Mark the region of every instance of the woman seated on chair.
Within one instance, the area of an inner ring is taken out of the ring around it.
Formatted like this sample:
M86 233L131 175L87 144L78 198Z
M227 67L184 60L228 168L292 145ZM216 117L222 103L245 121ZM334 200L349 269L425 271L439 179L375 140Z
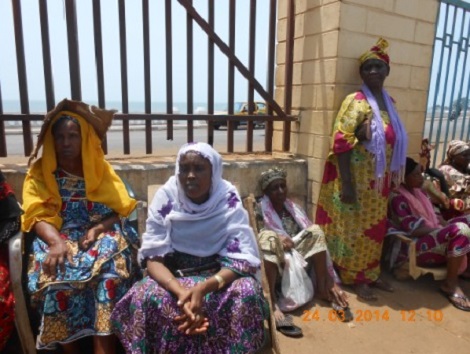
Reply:
M405 181L396 190L392 191L389 202L389 219L394 228L417 240L416 244L417 264L421 266L431 266L447 264L447 277L440 289L454 306L465 311L470 311L470 301L465 295L459 284L458 278L460 273L461 277L470 278L470 269L468 260L470 249L470 239L469 216L454 218L446 222L433 207L429 199L421 189L424 179L422 175L420 165L411 158L406 159ZM406 254L406 250L402 250L402 254Z
M20 216L22 212L17 202L12 189L5 179L0 169L0 351L3 349L14 327L14 298L11 288L8 264L8 240L17 233L20 227Z
M259 181L259 185L264 194L257 206L256 211L257 227L260 231L259 240L263 254L265 267L269 285L278 330L285 335L296 336L301 335L301 329L293 325L291 317L283 314L277 302L276 289L276 284L283 273L284 259L285 252L295 248L309 264L314 276L315 289L318 297L332 303L334 309L340 311L340 319L349 321L353 318L348 307L347 296L336 283L337 277L334 272L332 263L327 253L327 248L324 234L318 225L313 224L308 218L302 208L287 198L288 189L286 179L288 174L282 169L274 168L262 173ZM294 239L295 234L299 236Z
M126 218L135 208L137 202L129 196L124 184L104 157L101 142L111 122L114 112L107 111L78 102L64 100L52 111L47 114L31 160L37 156L38 149L42 146L42 158L34 162L26 176L23 193L24 211L22 228L32 240L28 268L28 289L31 295L33 308L37 309L41 322L37 344L38 349L53 348L60 344L64 353L78 353L77 339L88 336L93 336L94 353L115 353L115 338L112 334L110 316L115 305L131 286L138 266L133 264L138 248L138 236Z
M451 200L451 206L453 206L450 210L453 214L446 213L446 218L466 214L470 212L470 176L469 172L470 156L470 144L459 140L454 140L449 143L446 155L447 155L446 160L440 165L439 169L444 175L449 191L449 197Z
M175 173L156 194L150 206L146 227L138 259L146 264L148 276L134 286L118 304L113 313L112 318L121 342L128 353L184 352L191 353L223 353L234 352L253 353L263 345L265 338L263 322L268 313L267 304L262 295L261 287L255 276L260 264L255 237L248 221L248 215L242 205L239 194L234 186L222 178L222 158L210 145L203 143L189 143L182 147L177 156Z

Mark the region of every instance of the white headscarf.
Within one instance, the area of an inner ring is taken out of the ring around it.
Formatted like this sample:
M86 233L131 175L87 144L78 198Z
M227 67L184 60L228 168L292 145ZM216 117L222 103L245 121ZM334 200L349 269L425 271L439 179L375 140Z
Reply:
M249 224L248 214L242 206L241 199L235 187L230 183L222 178L222 158L211 146L205 143L189 143L182 146L176 159L175 175L170 178L163 187L158 190L150 206L145 232L142 237L142 243L139 253L139 260L154 256L163 256L176 250L185 253L200 257L205 257L217 254L234 259L248 261L251 266L257 267L261 264L254 234ZM178 180L180 158L190 151L199 154L210 162L212 167L212 180L209 199L201 204L195 204L187 197Z

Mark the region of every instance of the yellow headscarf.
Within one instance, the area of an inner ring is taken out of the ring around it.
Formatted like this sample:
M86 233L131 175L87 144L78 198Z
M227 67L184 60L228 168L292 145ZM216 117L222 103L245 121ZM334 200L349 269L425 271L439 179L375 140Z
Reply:
M52 132L52 127L55 121L65 114L78 120L80 125L82 144L83 169L86 188L86 196L88 200L106 205L121 216L128 216L136 206L136 201L130 198L123 182L104 157L104 153L101 147L101 140L96 133L94 128L81 116L73 112L65 110L57 113L48 125L43 137L43 149L42 158L36 161L27 173L23 189L23 205L24 213L22 217L22 232L29 232L37 222L44 221L55 226L59 231L62 225L60 214L62 203L54 173L57 168L56 154Z
M379 38L379 39L376 44L364 53L363 53L359 59L361 65L366 61L370 59L377 59L385 62L385 63L389 64L390 60L387 51L388 45L389 47L388 41L383 38Z

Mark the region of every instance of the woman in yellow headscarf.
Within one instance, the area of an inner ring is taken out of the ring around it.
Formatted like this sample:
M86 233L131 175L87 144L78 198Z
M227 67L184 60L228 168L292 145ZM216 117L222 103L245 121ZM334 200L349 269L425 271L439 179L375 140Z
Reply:
M23 190L24 214L22 220L22 228L32 239L28 268L28 285L33 307L37 309L41 319L37 344L38 349L54 349L59 343L65 353L78 353L76 340L86 336L94 336L94 353L114 353L115 342L110 323L110 316L114 306L132 285L137 268L132 261L134 252L138 246L138 235L125 218L135 209L136 201L129 197L124 184L104 158L101 142L115 112L102 110L79 102L64 100L46 116L32 159L36 157L39 147L43 146L42 158L34 162L26 177Z

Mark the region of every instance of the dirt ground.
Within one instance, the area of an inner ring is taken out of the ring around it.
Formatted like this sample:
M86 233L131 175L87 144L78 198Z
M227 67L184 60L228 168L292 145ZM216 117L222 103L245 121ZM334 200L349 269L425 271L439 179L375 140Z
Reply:
M438 290L438 283L430 276L424 276L416 280L396 281L392 275L385 274L385 278L395 287L395 293L389 293L377 290L379 297L378 301L367 303L359 300L351 288L345 287L355 319L349 323L338 322L329 312L330 308L327 303L316 301L303 307L292 313L296 324L303 329L304 337L296 339L287 337L277 332L282 353L309 354L313 352L333 354L340 353L455 353L470 353L470 313L455 309ZM470 281L462 281L462 289L470 296ZM271 353L269 349L263 353Z

